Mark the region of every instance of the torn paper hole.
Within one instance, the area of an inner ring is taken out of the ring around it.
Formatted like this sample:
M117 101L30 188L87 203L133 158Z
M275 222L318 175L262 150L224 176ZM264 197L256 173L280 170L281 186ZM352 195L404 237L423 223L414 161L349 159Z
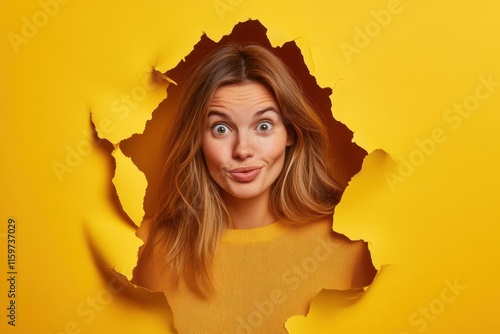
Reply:
M126 157L121 151L118 144L112 154L116 162L116 166L115 175L113 179L113 183L115 187L123 209L136 225L139 226L144 216L143 201L146 191L147 181L144 175L133 163L130 158Z
M204 35L191 53L173 69L167 72L169 78L175 81L178 85L169 85L168 90L168 98L162 101L154 112L143 133L134 135L120 144L122 150L146 176L148 183L144 204L145 216L151 217L154 206L154 195L157 190L162 164L159 160L162 155L162 140L169 127L178 104L178 97L182 88L186 73L201 58L220 44L233 40L242 43L255 43L272 48L266 36L266 29L257 21L247 21L246 23L237 25L231 35L223 37L219 43L214 42ZM346 186L352 176L360 170L366 151L351 141L353 134L345 125L337 121L332 117L330 96L332 92L330 88L320 88L304 63L300 50L294 42L289 42L274 50L286 63L301 84L309 97L322 113L330 133L331 145L333 153L337 160L339 179L344 187Z
M176 84L173 80L153 67L147 65L132 77L126 90L114 93L110 98L102 99L96 103L98 107L94 108L91 114L92 120L99 137L100 138L109 140L112 144L117 144L122 140L126 139L135 134L143 132L146 123L151 117L151 113L166 96L166 89L170 83Z
M240 43L257 43L271 49L271 45L266 36L266 29L257 21L247 21L236 26L231 34L222 38L218 44L204 36L189 55L175 68L167 72L166 76L179 85L168 87L168 98L163 101L153 113L152 119L147 122L143 133L134 135L120 143L120 151L115 151L118 173L115 183L121 200L125 201L124 209L134 221L140 220L142 215L146 220L152 217L156 204L154 198L158 188L162 164L162 146L163 136L167 132L177 105L179 93L183 86L186 72L191 67L201 58L220 44L230 41L236 41ZM362 161L367 152L352 142L352 132L345 126L332 117L331 104L329 97L332 92L330 88L320 88L304 63L300 50L294 42L289 42L274 50L287 64L304 88L305 93L321 112L325 123L328 127L333 154L336 158L337 173L341 184L345 188L352 176L360 170ZM235 318L235 328L254 328L254 325L266 322L262 309L255 304L255 310L246 314L241 318ZM138 191L130 197L126 194L125 187L120 180L127 179L127 174L135 174L133 179L138 181ZM143 178L138 176L130 162L125 156L129 157L134 164L145 176L147 180L147 188ZM265 295L274 300L281 300L274 290ZM185 314L188 310L176 309L173 304L174 316ZM144 199L144 215L140 208L144 187L146 187ZM306 275L299 275L287 277L290 282ZM308 304L298 307L304 315L308 308ZM287 266L294 265L289 263L282 266L282 272L287 273ZM299 265L306 266L307 260L298 260ZM168 300L175 300L175 296L166 294ZM259 269L256 263L256 268L246 268L251 272ZM225 305L219 305L223 310ZM320 264L316 258L316 265ZM296 315L291 313L287 316Z

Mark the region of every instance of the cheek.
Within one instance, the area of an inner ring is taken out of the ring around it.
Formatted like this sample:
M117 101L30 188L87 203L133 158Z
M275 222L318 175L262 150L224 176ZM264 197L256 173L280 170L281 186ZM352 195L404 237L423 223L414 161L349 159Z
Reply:
M286 147L286 140L277 143L276 142L272 145L268 145L265 149L265 157L272 166L274 173L279 174L283 168L285 159L287 145Z
M221 148L213 142L205 139L202 145L202 151L204 156L205 162L210 173L211 174L213 174L215 168L221 164L221 157L222 155Z
M280 137L274 139L272 142L268 142L263 145L262 148L263 151L266 152L266 155L274 160L281 160L285 155L286 150L287 146L287 138L284 136L278 136Z

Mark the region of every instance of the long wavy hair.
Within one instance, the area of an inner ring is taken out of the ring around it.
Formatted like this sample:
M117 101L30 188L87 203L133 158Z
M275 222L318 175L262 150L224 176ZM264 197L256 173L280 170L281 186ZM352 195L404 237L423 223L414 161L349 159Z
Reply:
M289 134L293 139L293 144L287 148L283 170L272 186L270 208L279 219L291 224L303 224L332 214L342 192L341 187L335 180L329 155L327 131L316 110L304 95L303 91L285 64L271 51L257 45L246 45L228 44L217 49L202 60L191 72L181 94L179 106L164 146L165 157L158 197L158 204L150 234L155 242L165 248L167 269L177 282L183 278L189 288L205 298L213 289L211 271L215 250L222 235L229 225L230 218L217 185L208 172L201 147L206 125L209 104L216 90L225 85L255 82L263 85L273 94L277 102L281 116Z

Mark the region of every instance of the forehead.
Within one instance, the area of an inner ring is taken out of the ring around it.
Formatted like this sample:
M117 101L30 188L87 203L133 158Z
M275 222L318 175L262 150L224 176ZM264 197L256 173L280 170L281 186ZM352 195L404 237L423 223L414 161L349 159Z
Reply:
M262 84L253 82L249 82L247 83L226 85L221 87L216 90L209 104L209 108L223 108L260 106L266 104L277 108L277 104L273 94Z

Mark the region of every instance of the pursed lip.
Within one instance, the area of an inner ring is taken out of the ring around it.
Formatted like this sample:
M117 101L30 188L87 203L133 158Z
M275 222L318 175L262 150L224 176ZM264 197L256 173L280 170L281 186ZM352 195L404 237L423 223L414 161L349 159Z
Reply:
M263 168L259 166L250 166L248 167L244 167L228 170L228 173L236 180L242 182L248 182L252 181L257 177L261 170Z

